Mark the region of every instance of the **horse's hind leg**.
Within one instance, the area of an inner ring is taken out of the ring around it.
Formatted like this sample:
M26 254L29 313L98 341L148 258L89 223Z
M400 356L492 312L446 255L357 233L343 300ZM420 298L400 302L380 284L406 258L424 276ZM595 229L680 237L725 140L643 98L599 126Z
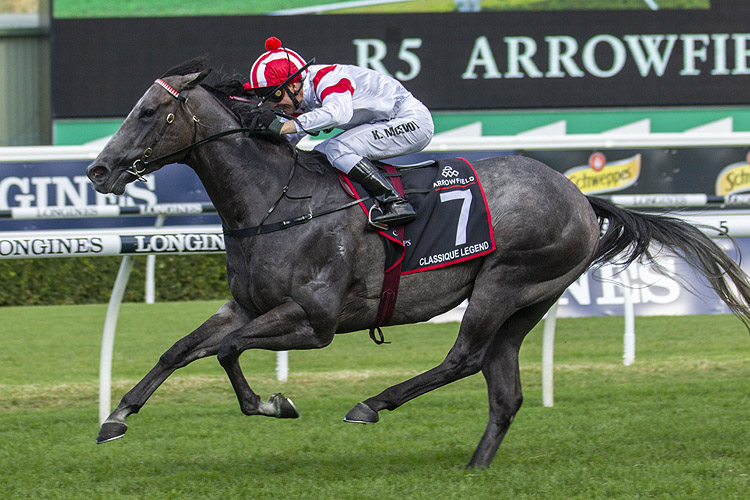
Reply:
M103 443L122 437L127 429L125 422L126 417L139 411L148 399L163 382L176 370L197 359L216 354L222 339L229 333L235 330L252 319L234 301L230 301L193 332L178 341L168 350L163 354L158 362L145 377L124 396L117 407L109 416L102 425L96 440L97 443Z
M516 308L497 299L495 289L490 289L482 293L478 284L466 311L455 343L443 361L436 367L401 383L388 388L379 394L355 405L344 418L344 422L363 423L374 423L378 421L378 412L384 409L393 410L410 400L430 391L479 372L482 366L482 361L485 349L495 333Z
M472 467L489 467L523 400L519 371L518 356L521 344L526 335L542 317L556 299L542 303L523 309L512 316L502 327L486 350L482 365L482 371L488 386L490 416L488 425L468 465Z

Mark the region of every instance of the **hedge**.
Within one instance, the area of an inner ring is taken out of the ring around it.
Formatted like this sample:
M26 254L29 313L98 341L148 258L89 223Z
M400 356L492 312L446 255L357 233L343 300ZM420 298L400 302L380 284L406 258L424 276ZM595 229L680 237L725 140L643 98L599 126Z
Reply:
M80 258L0 260L0 306L19 305L46 305L108 303L122 257L85 257ZM226 279L225 255L164 255L156 257L155 274L155 301L172 301L229 299L230 295ZM127 303L144 301L145 290L146 256L138 256L135 261L124 299Z

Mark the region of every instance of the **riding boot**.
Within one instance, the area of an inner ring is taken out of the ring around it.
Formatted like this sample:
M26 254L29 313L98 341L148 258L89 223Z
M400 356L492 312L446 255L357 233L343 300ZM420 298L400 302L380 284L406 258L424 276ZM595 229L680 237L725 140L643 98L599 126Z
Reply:
M409 202L399 194L385 177L370 160L363 158L352 168L348 175L353 180L361 184L363 188L379 202L382 214L371 218L372 222L389 226L397 226L406 224L413 221L416 217L416 212Z

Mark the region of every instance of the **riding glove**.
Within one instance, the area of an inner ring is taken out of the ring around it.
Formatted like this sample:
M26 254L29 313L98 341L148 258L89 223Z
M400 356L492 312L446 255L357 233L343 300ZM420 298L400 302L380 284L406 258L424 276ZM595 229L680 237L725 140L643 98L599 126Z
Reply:
M251 113L251 116L244 120L243 125L254 130L252 132L269 132L280 135L283 123L279 120L274 112L269 109L260 109Z

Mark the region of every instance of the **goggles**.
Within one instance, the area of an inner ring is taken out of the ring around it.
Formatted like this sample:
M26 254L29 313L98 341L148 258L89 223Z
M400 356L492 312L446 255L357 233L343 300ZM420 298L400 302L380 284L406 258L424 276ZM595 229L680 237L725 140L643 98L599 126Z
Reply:
M255 95L263 101L266 101L276 103L280 102L283 98L285 94L284 87L278 87L273 88L269 91L265 89L259 89L255 90Z

